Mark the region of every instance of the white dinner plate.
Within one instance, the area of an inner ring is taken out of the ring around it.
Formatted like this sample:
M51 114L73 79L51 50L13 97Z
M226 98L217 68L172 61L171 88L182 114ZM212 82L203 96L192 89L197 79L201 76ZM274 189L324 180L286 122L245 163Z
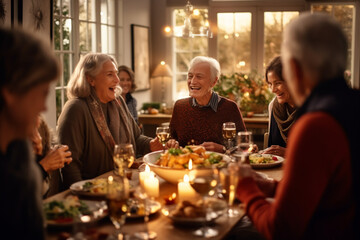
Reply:
M80 200L83 202L87 205L91 214L87 215L83 215L78 218L77 220L72 218L62 219L54 219L50 220L46 219L46 224L49 226L61 227L65 227L70 226L76 223L91 223L99 220L102 219L107 216L108 213L107 208L106 201Z
M254 153L256 154L251 154L250 157L254 155L257 155L261 157L261 156L266 157L276 157L277 159L278 160L271 163L251 163L249 164L253 167L251 168L258 169L267 168L271 168L279 166L283 163L285 159L283 157L271 154L260 154Z

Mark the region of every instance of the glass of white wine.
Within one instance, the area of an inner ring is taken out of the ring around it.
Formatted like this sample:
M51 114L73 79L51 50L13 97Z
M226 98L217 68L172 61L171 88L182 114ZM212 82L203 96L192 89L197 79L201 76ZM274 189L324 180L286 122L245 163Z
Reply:
M238 174L236 170L232 168L221 168L220 171L220 180L222 188L222 194L227 202L228 204L228 209L227 214L228 212L228 217L235 217L239 215L239 211L232 207L235 199L236 193L237 184L239 179Z
M156 135L160 142L163 146L164 150L165 148L165 146L167 142L170 138L170 128L168 126L164 126L162 127L157 127L156 130Z
M214 196L216 192L216 188L218 183L217 178L217 169L214 167L210 169L206 168L200 168L192 169L189 173L189 182L192 188L203 197L203 206L205 214L203 225L201 228L194 231L194 235L202 237L209 238L214 237L218 235L218 230L206 225L207 221L211 221L210 217L210 213L211 209L206 205L205 197Z
M128 212L128 207L127 203L128 197L128 192L125 185L126 181L121 181L126 179L122 178L124 177L119 178L115 181L111 175L108 179L108 191L106 195L106 199L110 218L112 222L116 229L115 234L116 232L116 239L122 239L123 236L121 232L121 227L125 224L126 216Z
M236 136L236 126L234 122L224 122L222 128L222 135L225 141L226 141L227 149L233 147L233 141L235 140Z
M134 161L135 157L134 148L133 150L133 146L134 145L126 143L128 144L116 144L114 147L114 152L113 156L114 166L115 173L120 175L121 176L125 176L127 170L130 168Z

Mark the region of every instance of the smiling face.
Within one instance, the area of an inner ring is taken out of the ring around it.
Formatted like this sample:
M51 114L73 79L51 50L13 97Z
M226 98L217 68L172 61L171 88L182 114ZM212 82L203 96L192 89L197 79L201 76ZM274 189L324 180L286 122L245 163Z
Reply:
M109 60L104 63L102 68L100 72L95 76L94 77L88 76L87 79L90 85L94 87L97 96L102 103L106 103L111 101L115 99L115 91L116 87L119 83L119 79L117 75L117 69L115 63L114 63L110 60Z
M188 82L189 96L190 96L196 99L197 103L201 105L207 105L210 100L212 92L212 89L216 83L216 81L212 82L211 80L211 76L210 67L209 63L203 62L196 64L189 70L188 75L187 84Z
M290 93L287 86L286 82L281 80L274 71L270 71L267 76L269 85L273 93L276 94L276 97L279 103L282 104L287 103L291 105L294 105L292 104L293 102Z
M122 89L122 95L124 96L131 91L132 87L132 80L129 74L125 71L120 71L118 75L120 81L120 85Z

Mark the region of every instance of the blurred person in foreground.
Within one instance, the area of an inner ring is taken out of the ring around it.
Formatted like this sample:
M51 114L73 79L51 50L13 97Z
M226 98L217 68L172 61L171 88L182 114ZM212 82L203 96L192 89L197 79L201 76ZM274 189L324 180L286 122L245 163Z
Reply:
M179 141L180 146L192 144L201 145L209 151L224 153L226 149L223 144L224 140L222 134L222 124L226 122L235 122L237 132L246 130L239 108L235 102L220 96L212 90L220 76L220 65L216 59L203 56L197 56L191 60L189 67L187 81L189 92L189 98L178 100L175 104L170 124L171 133L171 137Z
M114 169L113 154L115 144L126 143L132 143L136 156L163 149L162 145L157 138L153 139L149 137L142 135L140 129L126 106L124 99L120 97L120 92L117 64L114 58L108 55L99 53L89 53L80 59L71 77L67 87L67 93L68 99L58 120L58 131L59 143L68 145L72 155L73 161L62 169L63 177L63 188L68 188L72 183L83 180L94 178L104 173ZM170 141L167 146L175 145L175 141Z
M265 76L266 81L274 94L277 96L270 102L269 107L270 122L269 125L269 137L268 144L269 148L263 150L262 153L268 154L272 154L284 157L287 143L288 135L292 126L295 123L297 115L297 108L294 101L291 96L289 90L285 81L282 75L282 65L280 56L277 56L270 62L266 69Z
M37 125L32 134L31 139L33 147L37 162L41 170L43 178L43 196L46 197L56 194L59 190L60 178L61 170L59 170L72 161L71 154L67 145L53 145L52 137L48 126L43 117L39 115L38 118Z
M5 239L44 239L44 225L42 203L41 172L35 161L33 151L29 138L36 126L39 113L46 110L45 104L51 82L56 80L60 74L59 64L50 47L46 42L20 30L7 30L0 28L0 115L0 181L2 185L1 189L0 206L1 220L0 224L1 236Z
M249 165L240 165L239 173L240 179L237 189L237 196L246 206L247 213L260 233L269 239L359 239L359 222L360 160L358 152L360 148L360 93L348 87L344 78L348 50L346 38L339 24L328 15L304 13L288 24L284 32L281 53L283 65L283 74L296 105L299 106L299 118L291 130L287 147L283 178L278 184L268 179L267 190L273 189L274 201L270 203L265 199L266 195L261 191L252 177L254 174Z
M126 102L128 108L135 121L139 124L138 120L137 107L137 101L131 94L136 88L135 79L135 75L133 71L129 67L122 65L118 67L118 75L120 82L119 82L122 89L122 91L121 95Z

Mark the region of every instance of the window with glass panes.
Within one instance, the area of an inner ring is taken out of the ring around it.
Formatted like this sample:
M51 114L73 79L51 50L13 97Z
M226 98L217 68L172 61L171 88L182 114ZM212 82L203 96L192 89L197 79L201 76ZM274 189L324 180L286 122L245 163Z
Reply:
M174 99L176 100L182 98L188 97L187 77L187 73L190 61L195 57L200 55L207 56L208 54L208 37L202 37L186 38L174 37L173 40L173 67L173 71L176 81L175 88L175 94ZM185 13L183 9L175 9L173 12L173 24L174 28L178 27L184 24L185 17ZM207 9L198 9L200 18L205 22L208 18L208 13Z
M350 4L311 4L311 12L323 12L328 14L332 16L339 22L342 27L344 32L347 37L348 43L348 53L347 68L345 74L346 79L351 83L353 83L352 69L353 63L353 54L354 44L353 37L354 31L353 20L355 16L355 9L354 5Z
M56 89L56 116L58 118L67 99L66 94L66 87L75 66L79 60L81 55L84 55L89 52L101 52L111 55L120 62L122 61L122 34L123 30L122 23L122 0L54 0L53 5L53 41L54 49L62 64L63 69L63 73L60 80L57 84Z

